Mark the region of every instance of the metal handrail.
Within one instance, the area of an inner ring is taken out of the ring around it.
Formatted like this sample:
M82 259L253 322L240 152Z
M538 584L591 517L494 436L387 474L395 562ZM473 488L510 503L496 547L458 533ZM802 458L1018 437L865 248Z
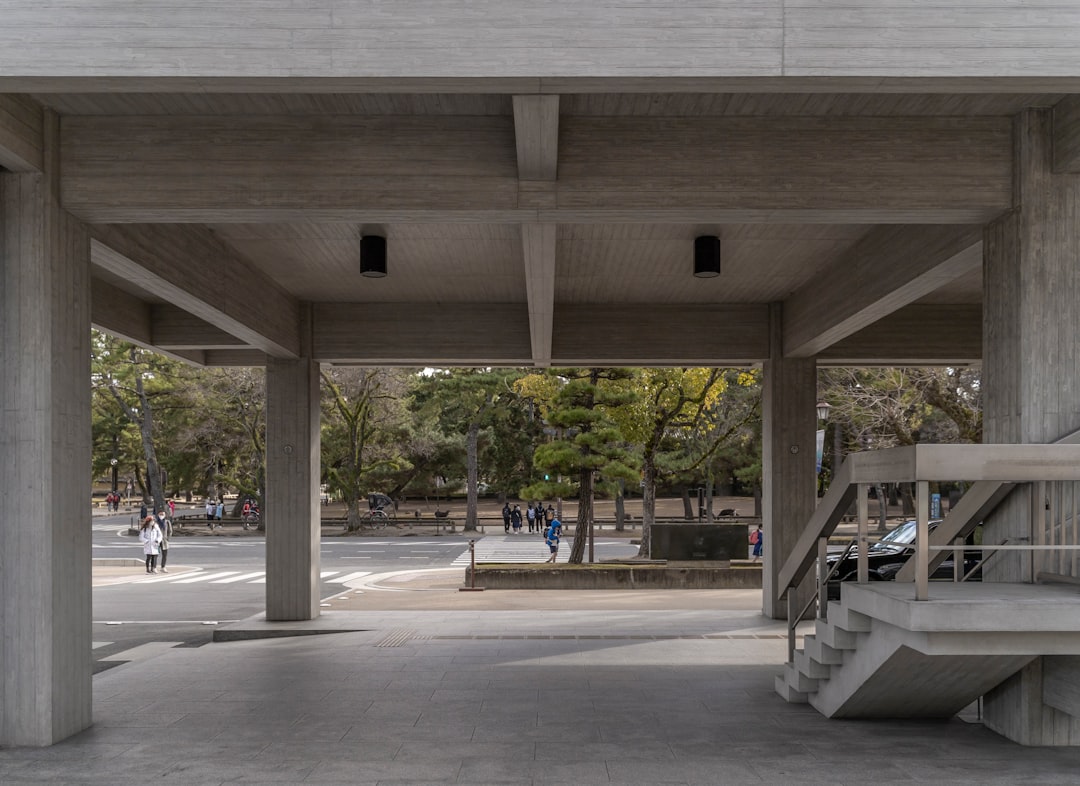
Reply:
M795 643L795 632L798 622L802 620L807 611L816 603L821 606L821 593L843 562L849 555L852 549L857 545L858 538L851 538L839 559L835 562L825 577L817 582L817 588L815 592L797 615L788 614L788 661L792 662L794 657ZM789 598L793 597L789 593Z

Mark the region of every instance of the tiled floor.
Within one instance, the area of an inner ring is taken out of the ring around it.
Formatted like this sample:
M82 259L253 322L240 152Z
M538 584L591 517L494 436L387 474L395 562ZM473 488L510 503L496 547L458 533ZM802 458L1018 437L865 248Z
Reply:
M149 784L153 783L528 784L880 784L917 782L995 784L1080 782L1080 750L1025 749L966 722L829 721L805 705L787 705L773 691L772 681L785 657L784 627L747 610L595 611L349 611L348 626L367 628L361 632L221 643L194 649L176 649L96 675L94 727L53 748L0 750L0 783Z

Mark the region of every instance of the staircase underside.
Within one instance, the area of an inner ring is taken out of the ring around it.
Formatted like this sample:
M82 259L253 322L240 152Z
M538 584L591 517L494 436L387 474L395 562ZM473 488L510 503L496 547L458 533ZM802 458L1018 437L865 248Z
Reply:
M1036 657L1080 655L1080 586L987 583L931 583L931 601L915 602L912 583L877 582L864 585L844 584L840 603L829 603L828 621L817 620L815 634L804 637L804 647L777 680L777 691L789 701L807 701L828 717L847 718L948 717L999 685Z

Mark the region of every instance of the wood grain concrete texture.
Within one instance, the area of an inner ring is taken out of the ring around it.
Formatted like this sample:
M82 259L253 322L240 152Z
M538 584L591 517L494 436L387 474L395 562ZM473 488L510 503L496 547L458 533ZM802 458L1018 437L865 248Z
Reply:
M316 618L319 613L320 567L320 516L318 487L320 478L320 376L318 363L306 357L296 360L270 359L267 364L266 383L267 417L266 442L266 498L264 515L266 519L266 569L267 575L266 614L272 620L302 620Z
M90 652L90 527L83 486L90 457L89 341L90 307L89 240L83 228L59 209L51 175L0 173L0 355L5 371L0 384L0 494L5 509L0 531L0 653L0 745L48 745L88 726L91 712Z
M25 77L71 76L104 77L400 77L440 75L462 79L500 74L507 77L656 76L676 77L871 76L1076 76L1080 68L1080 53L1074 43L1080 15L1076 8L1049 0L909 0L900 4L868 0L719 0L706 4L659 0L649 3L552 1L540 4L519 0L409 0L388 5L371 0L317 0L300 7L290 0L257 0L240 7L224 7L209 0L131 4L118 0L40 4L29 0L6 0L0 7L6 23L0 34L0 72Z

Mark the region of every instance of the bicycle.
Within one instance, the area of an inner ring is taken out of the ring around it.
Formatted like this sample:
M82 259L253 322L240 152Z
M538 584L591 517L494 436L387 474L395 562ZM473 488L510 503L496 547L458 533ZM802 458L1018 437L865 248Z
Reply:
M244 530L247 530L251 528L258 529L260 518L258 511L253 511L242 515L242 525Z

